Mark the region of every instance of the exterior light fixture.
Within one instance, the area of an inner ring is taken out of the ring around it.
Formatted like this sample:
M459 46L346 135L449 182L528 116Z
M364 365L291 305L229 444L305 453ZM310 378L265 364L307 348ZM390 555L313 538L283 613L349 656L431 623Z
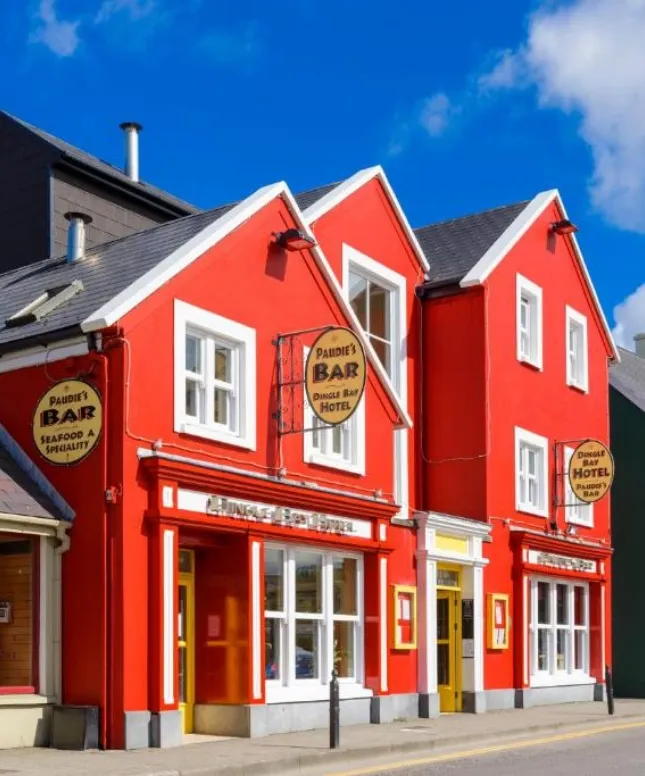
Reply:
M553 232L561 236L574 234L579 231L578 227L569 220L567 219L563 219L553 223L551 228Z
M302 231L295 228L290 228L283 232L274 233L276 244L281 247L289 251L296 251L310 248L316 245L316 241L311 237Z

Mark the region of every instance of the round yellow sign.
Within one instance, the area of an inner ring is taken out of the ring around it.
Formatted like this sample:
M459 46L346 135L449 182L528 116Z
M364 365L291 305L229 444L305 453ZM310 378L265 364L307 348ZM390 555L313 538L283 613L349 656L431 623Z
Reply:
M364 391L367 371L365 354L360 340L353 331L340 327L334 327L325 331L317 337L309 352L305 367L305 386L308 402L314 414L325 424L338 425L347 420L358 407Z
M608 493L613 481L614 473L614 461L610 450L601 442L594 440L586 440L578 445L574 451L569 462L568 477L573 494L580 500L589 503L597 502Z
M56 384L48 390L37 405L34 415L32 427L34 441L41 455L52 464L67 465L77 463L86 457L95 447L99 439L102 427L102 407L100 395L93 386L83 380L65 380Z

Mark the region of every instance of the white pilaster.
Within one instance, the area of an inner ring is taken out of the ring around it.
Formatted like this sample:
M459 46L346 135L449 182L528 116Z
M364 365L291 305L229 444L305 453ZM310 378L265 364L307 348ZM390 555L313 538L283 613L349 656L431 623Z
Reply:
M388 657L387 628L388 617L387 616L387 558L381 557L379 564L379 610L380 632L380 690L385 693L388 689Z
M436 561L430 560L425 553L419 553L418 560L418 597L419 649L418 653L419 667L419 693L424 694L435 694L437 690L436 639L436 588L437 566Z
M251 551L252 618L252 676L253 698L257 700L262 698L262 676L261 668L262 664L261 645L261 628L260 573L261 545L259 541L253 541Z
M484 648L485 626L483 571L483 567L477 564L473 569L473 623L474 631L473 635L474 639L473 683L475 692L480 692L484 690Z
M175 700L175 693L174 689L175 681L174 670L176 649L175 636L175 598L176 592L175 569L175 532L171 530L164 530L163 535L163 670L163 684L164 704L171 705Z

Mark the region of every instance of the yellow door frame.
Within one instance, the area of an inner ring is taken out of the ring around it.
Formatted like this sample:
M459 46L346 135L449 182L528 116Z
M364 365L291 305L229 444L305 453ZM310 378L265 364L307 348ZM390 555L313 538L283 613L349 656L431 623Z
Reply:
M447 685L439 685L438 689L441 712L458 712L462 710L462 693L463 677L462 654L461 591L462 569L458 566L445 564L439 564L437 569L456 572L457 576L457 585L451 586L437 584L437 602L442 599L448 600L448 639L439 639L437 633L437 646L445 643L448 647L449 673Z
M178 577L178 586L186 588L186 607L185 640L181 640L178 635L177 650L186 649L185 700L178 703L182 716L182 728L184 733L192 733L194 726L195 680L195 651L194 622L195 618L194 609L194 552L190 550L179 550L183 553L190 553L190 571L180 571Z

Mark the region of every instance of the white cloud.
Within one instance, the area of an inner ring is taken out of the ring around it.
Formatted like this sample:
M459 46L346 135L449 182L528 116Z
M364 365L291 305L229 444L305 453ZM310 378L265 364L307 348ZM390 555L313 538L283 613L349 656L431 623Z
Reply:
M448 127L451 119L459 110L451 101L449 97L443 92L439 92L424 100L420 110L419 119L421 125L431 137L438 137L444 133Z
M95 17L95 23L99 24L107 21L120 12L126 13L132 21L138 20L148 15L154 10L155 6L154 0L103 0Z
M76 51L80 42L77 30L80 21L62 21L58 19L55 6L54 0L41 0L39 6L37 15L38 23L37 29L33 32L30 38L31 42L41 43L55 54L61 57L68 57L73 55Z
M530 83L537 88L540 106L561 109L578 117L580 135L590 146L595 169L588 185L593 205L613 224L622 228L645 233L645 47L645 0L581 0L555 5L547 0L543 7L530 16L526 41L514 51L502 52L493 68L478 79L480 89L523 87Z
M204 54L213 61L222 65L237 65L250 62L260 54L262 47L258 34L258 26L256 22L250 22L238 29L218 29L206 34L199 42L199 47Z
M614 316L615 326L612 333L618 346L633 350L634 346L633 337L637 334L645 332L645 284L638 288L622 302L615 307L613 312Z

